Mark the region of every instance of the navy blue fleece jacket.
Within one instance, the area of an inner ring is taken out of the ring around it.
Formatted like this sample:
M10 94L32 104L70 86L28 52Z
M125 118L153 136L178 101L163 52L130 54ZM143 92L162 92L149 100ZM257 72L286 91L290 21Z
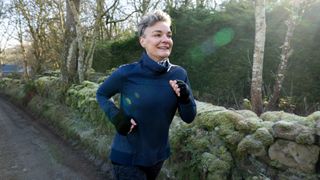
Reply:
M182 67L175 65L169 63L167 67L161 65L149 58L147 54L143 53L142 58L137 62L121 66L108 77L97 90L97 99L100 106L111 120L119 111L119 109L110 98L117 93L121 93L120 103L120 107L127 116L135 120L137 124L135 130L126 136L121 135L117 133L114 138L111 149L110 159L114 162L126 165L132 165L151 166L168 158L170 154L170 149L168 139L169 128L173 118L177 109L183 121L187 123L191 123L195 117L196 113L196 105L191 92L190 95L190 102L186 104L179 103L176 95L169 83L169 80L182 80L190 86L186 71Z

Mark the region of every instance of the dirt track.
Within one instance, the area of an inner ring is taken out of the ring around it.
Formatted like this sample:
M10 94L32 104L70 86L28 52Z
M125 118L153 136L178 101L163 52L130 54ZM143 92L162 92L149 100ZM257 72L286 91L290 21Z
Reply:
M52 180L82 180L89 179L87 180L109 179L106 175L97 170L97 168L90 162L83 157L82 153L76 150L56 136L51 133L48 129L41 125L35 120L23 111L13 105L4 98L0 96L0 180Z

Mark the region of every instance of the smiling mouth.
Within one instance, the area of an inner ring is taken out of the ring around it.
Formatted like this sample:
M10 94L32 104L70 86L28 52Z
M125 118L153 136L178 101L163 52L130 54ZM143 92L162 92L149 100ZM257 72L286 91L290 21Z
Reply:
M167 47L159 47L159 49L165 50L169 50L171 48Z

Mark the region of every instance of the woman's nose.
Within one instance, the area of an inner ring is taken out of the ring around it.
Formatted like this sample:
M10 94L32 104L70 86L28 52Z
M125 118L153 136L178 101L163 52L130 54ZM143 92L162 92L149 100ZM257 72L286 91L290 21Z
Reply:
M162 41L165 42L170 42L171 40L171 38L169 36L165 35L162 36Z

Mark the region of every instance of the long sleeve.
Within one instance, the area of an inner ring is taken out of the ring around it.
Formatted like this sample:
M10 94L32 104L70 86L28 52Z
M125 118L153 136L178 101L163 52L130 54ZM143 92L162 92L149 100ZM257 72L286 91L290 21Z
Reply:
M120 68L115 71L101 84L96 93L96 97L99 105L103 110L105 112L109 119L112 119L117 113L118 115L119 110L116 106L111 98L115 94L120 92L122 87L123 81L123 76L121 72L121 70Z
M190 97L190 102L186 104L180 103L178 103L178 110L179 114L183 121L187 123L191 123L194 119L196 115L197 111L196 110L196 104L192 93L190 84L187 76L186 75L185 83L189 86L190 90L190 94L189 99Z
M160 65L153 60L145 53L144 53L140 61L128 64L122 66L116 71L101 85L97 91L97 98L100 106L106 113L112 122L119 113L119 109L115 105L110 99L114 94L119 93L121 94L120 108L126 116L133 119L137 123L137 127L130 133L125 136L117 133L112 144L110 157L111 161L121 164L128 165L151 166L158 162L166 159L170 156L169 133L170 124L178 108L179 113L183 120L188 123L192 122L196 114L196 106L192 94L190 96L190 101L186 104L180 104L175 93L169 83L168 80L181 80L185 82L190 86L187 76L187 72L181 67L177 65L168 64L168 68Z

